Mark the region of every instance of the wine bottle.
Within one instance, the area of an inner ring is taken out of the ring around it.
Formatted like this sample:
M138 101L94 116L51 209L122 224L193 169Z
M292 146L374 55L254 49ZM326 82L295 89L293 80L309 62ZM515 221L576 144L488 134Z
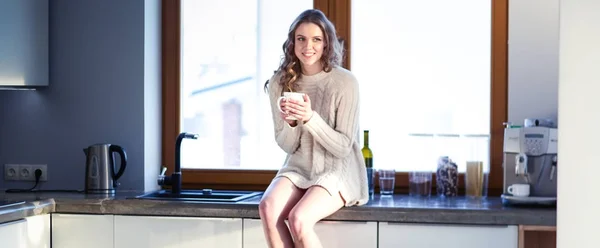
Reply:
M373 160L373 155L371 150L369 146L369 130L364 130L364 145L361 151L362 151L363 156L365 161L366 170L367 174L367 179L369 195L371 197L375 196L374 195L374 181Z

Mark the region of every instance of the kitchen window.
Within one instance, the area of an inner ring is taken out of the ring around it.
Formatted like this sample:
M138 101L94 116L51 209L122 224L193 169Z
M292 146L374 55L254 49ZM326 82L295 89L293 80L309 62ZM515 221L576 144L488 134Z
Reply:
M424 164L416 161L429 161L442 154L461 159L466 148L455 153L438 150L417 155L413 148L439 148L443 142L469 147L468 137L489 137L491 161L490 188L501 188L502 123L506 117L506 0L481 1L477 0L446 1L430 0L425 3L412 1L292 0L231 0L225 1L169 0L163 3L163 164L173 171L175 137L182 131L200 134L198 140L183 140L181 157L184 187L241 188L263 190L284 162L285 155L274 142L268 96L263 90L264 83L278 66L289 25L300 12L309 8L320 8L334 23L348 51L343 65L355 73L361 86L361 129L371 129L370 143L375 155L375 167L394 167L398 172L397 188L406 187L406 172L425 166L434 169L435 161ZM432 137L418 140L414 137Z
M466 0L450 1L440 0L406 1L371 0L367 1L352 0L352 70L359 80L361 96L360 126L370 130L370 146L374 153L375 167L392 168L398 171L435 170L438 156L447 155L457 163L459 171L464 171L467 158L482 160L487 165L488 149L470 149L476 146L485 147L490 135L490 91L491 2L483 0Z
M208 0L181 0L181 80L180 97L181 101L180 130L199 134L198 140L186 140L182 145L181 162L182 168L197 169L261 169L270 170L280 168L286 154L274 142L270 108L268 96L263 89L265 81L269 79L277 68L281 58L283 41L287 36L289 26L297 15L304 10L313 8L313 0L258 0L254 1L242 0L212 1Z

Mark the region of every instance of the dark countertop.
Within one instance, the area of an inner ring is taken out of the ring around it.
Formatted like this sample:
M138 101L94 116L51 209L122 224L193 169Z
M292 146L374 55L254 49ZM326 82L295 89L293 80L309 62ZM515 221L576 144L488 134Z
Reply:
M325 219L327 220L367 221L418 223L466 224L501 225L533 225L556 226L556 208L528 207L518 207L504 206L500 197L489 197L483 200L474 200L463 197L445 198L434 196L425 199L412 197L405 195L395 195L391 198L382 198L376 195L374 199L367 204L362 206L344 208ZM120 192L113 196L101 195L92 195L80 193L7 193L1 192L0 201L21 201L23 202L0 208L0 223L11 221L34 215L52 213L103 214L159 216L214 217L243 218L259 218L258 209L259 196L235 203L206 203L132 199L142 192Z

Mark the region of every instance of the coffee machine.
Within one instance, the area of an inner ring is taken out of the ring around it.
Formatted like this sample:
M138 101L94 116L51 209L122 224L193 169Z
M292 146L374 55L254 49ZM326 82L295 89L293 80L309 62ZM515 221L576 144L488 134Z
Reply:
M557 164L557 147L558 137L557 128L552 127L534 126L529 126L525 127L508 127L504 129L503 164L503 189L502 200L504 204L530 204L555 205L557 197L557 175L558 171ZM528 196L519 196L509 193L509 187L516 184L529 184L529 192Z

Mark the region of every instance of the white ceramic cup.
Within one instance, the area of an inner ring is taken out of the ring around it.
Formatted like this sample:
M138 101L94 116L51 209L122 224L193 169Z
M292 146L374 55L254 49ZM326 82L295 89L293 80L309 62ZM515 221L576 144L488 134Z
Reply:
M508 193L512 194L514 196L524 197L529 196L530 192L530 185L528 184L513 184L507 188Z
M279 97L277 101L277 107L280 112L286 114L281 108L281 101L284 99L288 100L291 99L301 102L304 102L304 93L296 92L285 92L284 91L283 96ZM289 116L285 118L288 120L296 120L296 118L292 116Z

